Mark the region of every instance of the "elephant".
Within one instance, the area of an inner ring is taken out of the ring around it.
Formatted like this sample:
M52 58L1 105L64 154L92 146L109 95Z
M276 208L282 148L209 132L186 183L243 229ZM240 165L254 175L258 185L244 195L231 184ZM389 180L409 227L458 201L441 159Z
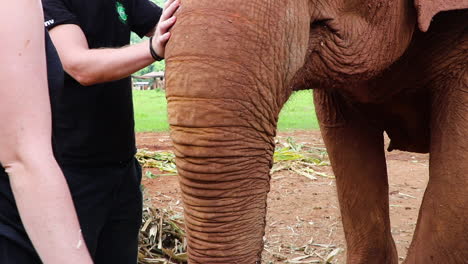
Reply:
M464 0L260 0L181 0L181 7L176 13L177 23L171 30L171 39L166 48L166 92L170 133L175 151L187 231L189 264L260 264L267 209L266 199L270 186L270 172L275 145L276 127L280 110L292 93L298 90L311 89L322 134L336 178L337 192L347 248L346 257L349 264L364 263L393 264L399 262L389 220L389 187L385 156L384 132L391 140L388 150L430 153L429 180L420 209L415 232L404 263L468 263L468 36L468 2Z

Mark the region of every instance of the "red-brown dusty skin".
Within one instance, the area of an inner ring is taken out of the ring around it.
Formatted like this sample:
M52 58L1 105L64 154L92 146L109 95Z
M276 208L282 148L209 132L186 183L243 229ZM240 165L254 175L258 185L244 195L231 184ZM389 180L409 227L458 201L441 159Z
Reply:
M466 75L467 47L466 14L466 0L441 0L425 1L303 0L251 1L241 4L235 0L226 0L221 7L218 2L209 0L184 0L178 12L178 22L172 29L172 37L166 49L168 116L177 157L181 188L184 194L190 262L194 264L223 263L255 263L260 260L264 245L276 249L275 239L262 240L265 221L271 219L271 214L266 215L268 191L270 187L268 175L272 159L277 114L293 90L314 89L314 105L336 178L336 186L347 243L347 262L351 264L398 264L397 244L391 237L389 210L395 210L395 195L414 200L413 195L394 189L390 173L390 186L387 180L387 165L392 173L393 160L386 162L384 148L431 154L430 178L415 233L405 264L424 263L464 263L468 256L468 231L466 225L468 202L466 191L468 166L466 162L468 106ZM303 204L289 205L279 210L293 217L295 208L312 208ZM273 179L270 199L274 198L275 184L284 184L281 179ZM322 201L320 197L307 197L300 203ZM384 145L384 130L392 140ZM405 177L424 178L407 173ZM268 222L270 229L276 225ZM334 199L326 199L327 205Z

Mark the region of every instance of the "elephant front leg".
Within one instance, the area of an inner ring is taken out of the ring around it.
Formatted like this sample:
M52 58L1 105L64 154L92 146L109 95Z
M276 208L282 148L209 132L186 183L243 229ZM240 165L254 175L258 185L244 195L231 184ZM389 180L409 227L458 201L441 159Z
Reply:
M455 82L453 86L446 86L433 93L433 106L431 120L430 176L428 184L421 207L414 237L407 256L405 264L415 264L438 263L457 264L468 263L468 87L465 69L464 79Z
M388 183L384 150L383 131L369 125L367 121L352 111L338 95L331 94L321 90L314 91L314 97L317 114L321 125L321 130L329 155L336 178L338 195L347 245L347 264L354 264L393 264L398 263L397 253L391 234L389 215Z

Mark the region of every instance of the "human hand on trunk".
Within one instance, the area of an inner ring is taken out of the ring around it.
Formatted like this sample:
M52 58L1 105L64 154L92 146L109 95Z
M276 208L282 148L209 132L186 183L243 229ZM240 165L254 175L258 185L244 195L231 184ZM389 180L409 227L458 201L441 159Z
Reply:
M154 33L153 37L151 39L151 45L156 54L155 55L159 56L161 59L164 58L165 52L165 47L167 43L171 36L169 29L174 25L176 21L176 17L174 15L180 5L180 0L170 0L165 3L164 9L157 26Z

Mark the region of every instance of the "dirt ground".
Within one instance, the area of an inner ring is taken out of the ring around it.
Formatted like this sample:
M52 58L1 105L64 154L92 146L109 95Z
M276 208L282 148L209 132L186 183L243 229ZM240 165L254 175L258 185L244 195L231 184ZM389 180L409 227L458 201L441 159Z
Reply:
M345 263L345 246L344 237L338 205L335 183L333 179L323 177L313 180L289 171L281 171L272 175L271 188L268 199L268 208L263 263L320 263L328 257L335 256L331 263ZM405 256L411 240L418 214L419 207L428 179L428 155L394 151L387 154L387 159L390 188L390 205L392 233L396 243L401 262ZM155 207L166 208L178 212L182 212L182 204L176 176L164 176L153 179L143 176L143 183L146 197ZM168 133L138 133L137 138L137 148L146 148L150 150L171 150L171 143ZM317 147L324 147L319 131L295 131L279 133L278 137L293 137L297 143ZM329 175L333 175L331 167L327 166L322 171ZM155 170L151 169L153 173L158 174Z

